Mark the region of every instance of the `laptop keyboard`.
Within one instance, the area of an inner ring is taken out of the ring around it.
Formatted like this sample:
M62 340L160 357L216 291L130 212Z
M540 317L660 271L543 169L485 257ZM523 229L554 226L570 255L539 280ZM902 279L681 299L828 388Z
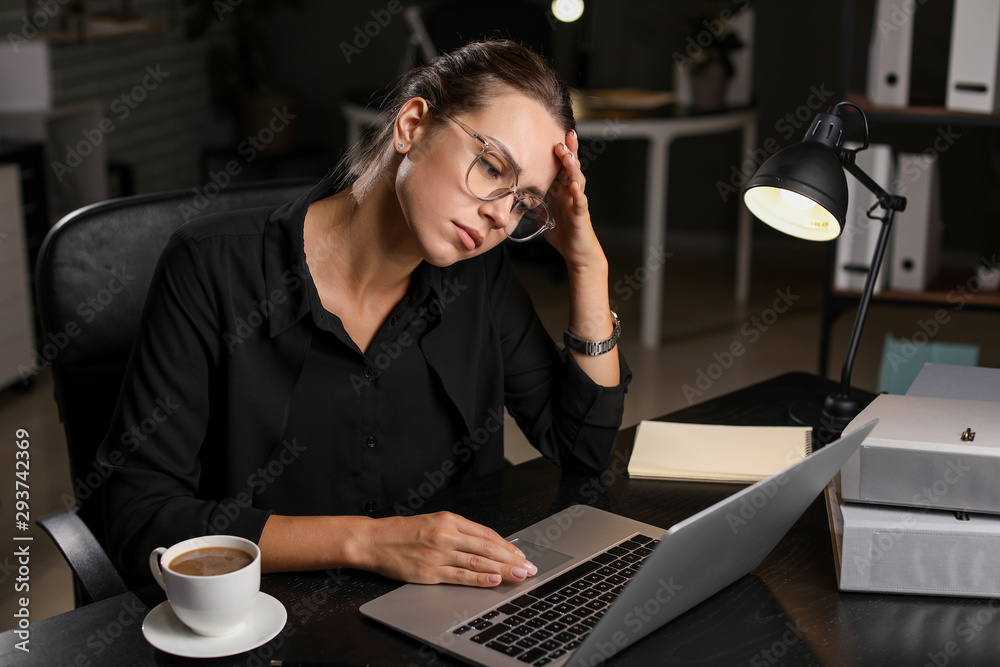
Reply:
M578 647L604 614L606 609L618 596L659 540L637 534L589 560L582 563L525 594L454 629L453 635L466 636L472 641L533 666L544 666Z

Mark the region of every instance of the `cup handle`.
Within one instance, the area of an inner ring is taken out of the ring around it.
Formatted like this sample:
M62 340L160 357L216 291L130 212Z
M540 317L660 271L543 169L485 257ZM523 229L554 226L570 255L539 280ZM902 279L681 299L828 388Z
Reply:
M154 578L161 588L166 589L162 574L160 567L160 558L168 549L163 547L158 547L151 552L149 559L149 567Z

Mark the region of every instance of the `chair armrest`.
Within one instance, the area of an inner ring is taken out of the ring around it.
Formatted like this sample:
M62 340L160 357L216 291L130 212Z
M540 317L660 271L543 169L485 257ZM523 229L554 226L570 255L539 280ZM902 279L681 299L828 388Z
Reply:
M70 566L80 587L84 599L77 603L95 602L129 591L118 571L89 528L77 514L77 507L46 514L35 521L49 535Z

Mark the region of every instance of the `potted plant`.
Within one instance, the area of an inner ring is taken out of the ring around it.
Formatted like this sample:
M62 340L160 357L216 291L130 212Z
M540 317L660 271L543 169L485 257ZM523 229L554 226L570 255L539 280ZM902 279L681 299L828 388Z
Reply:
M684 35L684 44L674 57L679 75L685 79L684 84L688 88L686 97L690 107L699 111L716 111L724 107L726 88L735 71L731 55L744 47L744 41L730 27L738 13L748 6L749 2L744 1L739 9L724 9L717 13L700 12L687 18L687 29Z
M212 104L215 109L231 119L239 136L257 133L262 127L266 127L274 109L295 105L295 96L291 92L278 88L271 83L268 68L269 56L264 19L278 7L302 8L302 0L243 0L239 2L221 2L217 0L184 0L191 8L186 25L188 38L193 39L214 36L207 52ZM275 136L267 150L276 153L290 148L292 133L287 130Z

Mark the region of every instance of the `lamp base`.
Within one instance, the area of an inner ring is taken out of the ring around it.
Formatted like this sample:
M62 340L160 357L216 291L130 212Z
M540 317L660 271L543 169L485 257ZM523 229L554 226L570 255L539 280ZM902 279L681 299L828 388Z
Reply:
M866 407L867 403L853 396L842 394L838 392L822 398L812 397L801 399L791 404L788 409L789 422L794 425L809 426L813 428L813 447L817 449L839 438L844 430L854 418Z

